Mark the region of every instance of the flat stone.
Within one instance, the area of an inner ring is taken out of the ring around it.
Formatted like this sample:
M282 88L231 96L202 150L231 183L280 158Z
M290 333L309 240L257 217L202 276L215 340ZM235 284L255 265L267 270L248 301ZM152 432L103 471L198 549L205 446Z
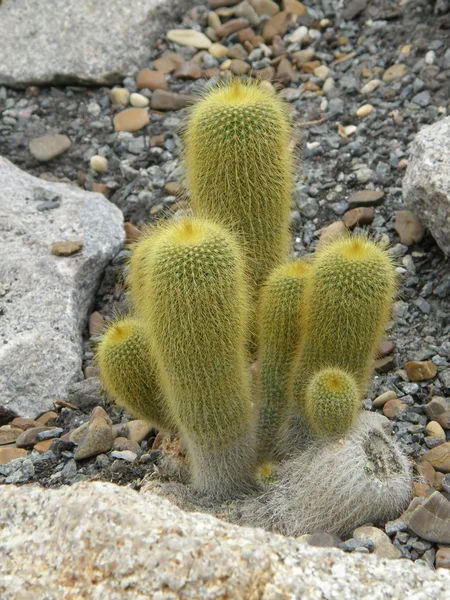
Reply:
M184 62L184 58L176 53L168 53L157 59L152 62L153 68L162 73L165 74L169 73L173 71Z
M21 433L16 440L16 446L19 448L30 448L40 441L38 434L48 431L52 430L52 427L44 426L29 429Z
M377 352L377 357L379 358L387 356L389 356L394 352L395 348L395 344L390 340L384 340L378 345Z
M394 368L395 364L394 357L392 356L385 356L387 357L380 358L376 360L375 359L374 367L375 371L379 373L385 373L390 371Z
M238 59L243 60L247 58L248 54L248 53L245 49L241 44L235 44L228 48L227 50L227 54L228 58L233 59Z
M6 583L0 583L1 600L18 600L17 590L33 589L33 598L67 598L74 595L73 580L76 576L76 596L90 599L95 587L89 565L95 565L95 581L101 582L101 597L110 600L165 598L208 600L218 598L279 600L283 599L358 598L413 598L424 589L431 599L446 598L450 584L450 573L445 569L434 570L405 560L393 561L355 554L346 554L334 548L314 548L306 543L257 529L243 528L201 513L184 512L162 497L103 482L83 482L55 489L44 489L39 486L20 487L12 485L0 486L0 505L9 507L0 513L0 525L2 549L2 571L8 575ZM132 589L124 590L124 573L132 574Z
M20 428L20 429L25 430L32 428L37 427L44 424L40 423L39 424L37 420L32 419L28 419L20 417L17 417L11 421L10 426Z
M93 2L69 2L62 0L38 3L33 0L17 0L2 4L0 23L0 84L15 87L26 87L32 85L61 85L65 84L108 85L122 82L125 77L136 72L149 61L151 49L168 21L173 21L193 4L189 0L181 4L175 0L134 0L127 2L100 0Z
M161 90L157 90L152 94L151 105L152 109L159 110L179 110L185 108L188 104L192 103L193 99L191 96L184 94L179 94L172 92Z
M435 377L437 373L437 366L430 361L408 361L405 365L405 370L408 376L411 381L423 381Z
M187 61L181 65L174 71L173 76L177 79L187 80L190 79L199 79L202 75L202 71L199 65L191 61Z
M237 19L232 19L223 24L215 30L216 34L220 38L226 37L236 32L249 26L249 21L246 19L239 18Z
M241 0L208 0L208 4L210 8L215 9L223 7L234 6L232 5L239 4L237 3Z
M380 191L370 190L360 190L360 191L353 193L348 200L350 206L358 207L369 206L378 206L382 204L384 200L384 192Z
M241 75L248 73L250 69L250 65L246 62L242 60L238 59L232 59L230 65L230 69L233 74L238 76Z
M132 452L136 455L141 452L139 444L130 440L125 437L116 437L113 443L112 449L119 451L128 451Z
M101 335L105 329L107 325L107 323L105 319L101 313L97 311L90 314L88 323L89 333L90 336Z
M22 432L22 429L12 427L8 425L0 427L0 445L13 444Z
M400 400L396 398L395 399L391 399L384 403L382 409L384 415L388 418L393 418L402 410L408 406Z
M282 7L283 11L300 16L303 16L307 11L306 6L297 0L283 0Z
M33 446L33 450L35 450L40 454L41 454L49 450L52 443L54 439L58 439L56 438L50 438L45 440L44 440L37 443Z
M408 246L421 241L425 233L426 228L418 218L413 215L413 213L407 210L400 211L396 211L394 221L394 227L400 238L401 243Z
M437 420L438 424L445 430L446 430L450 429L450 410L439 415L438 419Z
M28 452L24 449L19 448L15 447L0 447L0 464L6 464L12 460L22 457L27 456Z
M207 49L211 46L212 42L205 34L191 29L174 29L167 32L167 39L173 42L183 46L190 46L197 49Z
M450 441L445 443L441 444L424 453L421 459L430 463L433 467L436 470L443 473L450 473Z
M450 411L450 399L438 396L434 396L425 406L425 411L430 420L435 420L443 413Z
M271 42L274 36L279 35L284 36L287 30L290 16L288 12L282 11L273 16L273 17L264 23L263 30L263 37L266 42Z
M396 79L404 77L408 73L408 66L402 63L398 63L400 64L395 64L388 68L384 73L382 78L385 83L390 83Z
M126 437L130 440L134 442L139 443L148 437L149 433L152 431L153 427L152 425L142 420L137 419L132 421L128 422L127 427L127 433Z
M372 402L373 407L376 408L381 408L389 401L398 399L397 398L397 394L393 391L388 391L384 393L375 398Z
M137 457L137 453L130 451L132 450L115 450L110 454L111 458L127 461L127 462L131 462L135 461Z
M321 234L319 240L317 247L318 249L324 246L341 237L345 236L349 232L343 221L337 221L332 223L323 229Z
M429 541L439 543L450 544L450 503L440 492L436 491L425 498L416 498L402 516L402 520L406 523L409 529L422 538Z
M250 3L255 10L258 16L267 15L271 17L278 13L280 10L279 6L272 0L250 0Z
M82 242L78 241L57 241L52 243L51 253L56 256L63 256L67 257L79 252L83 246Z
M344 214L344 223L350 230L357 226L370 224L373 220L375 215L374 207L359 207L357 208L351 209Z
M394 547L386 533L375 527L369 526L361 526L354 530L353 534L353 538L359 540L367 539L373 542L375 549L374 554L380 558L387 558L391 559L402 558L402 554L398 548Z
M114 131L117 132L123 131L132 132L140 130L149 124L149 114L147 109L143 108L137 108L133 107L124 110L116 114L113 119L114 127Z
M29 148L31 153L39 162L47 162L59 156L69 149L71 145L71 141L66 135L58 134L46 134L30 141Z
M435 480L436 472L433 466L429 462L425 460L421 460L421 462L417 464L415 468L416 468L418 475L426 479L428 486L429 487L433 485Z
M102 196L82 190L75 186L38 179L24 172L0 157L0 188L3 192L0 207L0 219L2 230L2 243L0 247L1 280L7 291L4 297L5 309L0 330L0 397L3 406L24 417L34 418L51 409L56 399L66 400L70 383L82 377L82 336L88 312L105 266L121 247L124 237L122 212ZM51 254L52 243L59 240L64 231L83 243L83 251L67 260ZM60 206L52 210L51 218L36 209L39 189L60 197Z
M313 49L309 48L303 50L297 51L292 54L292 59L294 62L295 66L300 66L306 63L311 62L314 57L315 53Z
M405 203L424 226L428 228L443 252L450 257L450 228L449 224L450 204L450 150L448 142L450 135L450 116L424 128L416 136L411 146L407 170L403 182L403 195Z
M174 182L169 182L164 186L164 190L167 194L172 195L177 195L180 189L180 185L178 182L172 181Z
M138 74L136 80L136 84L139 89L148 89L153 91L158 89L168 90L168 85L164 75L161 71L155 70L146 69L142 69Z

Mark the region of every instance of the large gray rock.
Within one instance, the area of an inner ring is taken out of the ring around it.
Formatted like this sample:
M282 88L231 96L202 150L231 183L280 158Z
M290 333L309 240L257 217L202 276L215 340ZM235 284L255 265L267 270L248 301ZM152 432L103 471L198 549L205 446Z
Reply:
M147 66L152 45L156 40L164 22L169 18L175 18L177 11L186 10L190 1L179 3L175 0L47 0L40 2L33 0L10 0L0 5L0 83L15 87L34 85L73 83L90 84L109 84L121 81L125 76L133 73L141 66Z
M421 130L416 136L411 148L408 167L403 183L403 194L405 202L411 210L430 231L440 247L446 254L450 256L450 116Z
M68 385L81 377L82 330L104 267L120 248L123 240L123 219L121 211L101 195L84 191L71 185L51 183L26 174L8 161L0 157L0 403L3 408L14 411L21 416L33 418L50 409L54 400L67 398ZM82 243L82 250L69 257L52 255L52 243L61 241L78 241Z
M433 600L448 598L450 586L450 572L446 570L433 571L405 560L383 560L358 554L344 554L341 550L316 548L291 538L229 524L208 515L183 512L164 499L107 483L82 483L50 491L37 486L3 486L0 490L0 505L7 509L0 511L0 597L4 600L79 598L118 600L208 600L227 598L247 600L316 599L352 600L357 598L410 599Z

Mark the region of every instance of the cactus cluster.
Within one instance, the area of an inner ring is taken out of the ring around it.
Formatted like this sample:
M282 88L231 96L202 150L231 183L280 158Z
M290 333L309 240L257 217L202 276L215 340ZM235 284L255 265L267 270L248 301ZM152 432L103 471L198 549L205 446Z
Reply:
M104 387L118 404L161 429L179 435L188 456L193 487L198 491L221 499L249 493L264 484L277 495L286 478L283 463L303 454L305 444L323 454L343 436L363 454L368 438L362 431L361 403L371 372L375 351L390 314L396 286L394 267L386 252L366 237L346 235L318 249L312 257L293 260L289 257L289 216L293 178L292 127L287 107L276 94L257 82L234 80L211 89L190 110L184 130L184 169L194 216L175 219L148 229L133 249L128 277L133 316L111 323L99 345L97 356ZM401 460L397 479L394 471L389 484L398 485L398 498L405 497L406 468ZM344 460L335 462L344 474L348 467ZM320 526L320 519L314 517L314 526ZM293 489L302 488L295 479ZM352 516L342 517L346 525Z

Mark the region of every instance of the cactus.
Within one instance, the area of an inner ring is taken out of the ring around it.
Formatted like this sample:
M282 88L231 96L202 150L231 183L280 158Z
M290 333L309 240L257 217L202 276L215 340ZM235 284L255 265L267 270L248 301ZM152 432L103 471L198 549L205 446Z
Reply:
M361 402L358 391L358 387L353 377L338 368L328 368L320 371L314 375L306 389L305 406L305 414L309 425L314 434L325 436L333 436L345 434L354 423L359 413Z
M302 341L294 361L290 385L290 398L296 410L304 411L306 389L313 375L324 368L335 367L340 368L355 378L359 397L364 393L373 364L376 349L390 315L396 287L396 275L391 259L377 244L362 236L341 238L325 246L315 254L312 268L306 282L304 295L305 309L302 313Z
M109 325L98 346L96 357L103 386L114 399L118 405L123 407L132 415L150 422L158 429L174 432L176 428L167 410L167 405L158 381L158 377L143 328L139 322L131 318L124 318L114 321Z
M262 527L294 537L313 532L319 529L342 536L346 535L361 524L384 522L396 518L408 504L411 498L411 468L406 457L402 454L388 431L389 421L380 414L363 411L356 426L342 439L310 438L303 451L295 455L278 467L278 478L259 499L248 499L242 511L241 524Z
M245 245L252 281L258 287L274 267L287 259L289 243L289 223L292 188L293 155L289 148L291 128L287 105L276 95L257 83L243 82L235 79L229 83L221 84L209 91L191 110L184 134L186 183L191 195L191 203L196 216L207 218L231 228Z
M247 338L248 295L241 249L232 235L220 226L201 219L185 218L157 228L142 238L135 250L143 285L135 288L134 300L147 332L161 376L161 382L190 458L195 489L218 497L229 496L250 489L255 475L253 418L248 371L248 357L245 349Z
M302 259L277 267L269 276L261 289L258 324L259 336L258 367L258 393L259 403L258 429L259 459L270 460L276 451L276 444L283 424L287 417L288 406L287 389L288 378L295 352L300 340L300 314L302 303L305 278L310 269L310 265L308 259Z

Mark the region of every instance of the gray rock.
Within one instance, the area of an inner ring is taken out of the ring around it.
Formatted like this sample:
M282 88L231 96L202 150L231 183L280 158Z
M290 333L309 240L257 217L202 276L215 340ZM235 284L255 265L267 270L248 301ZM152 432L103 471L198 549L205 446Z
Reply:
M110 84L118 82L147 64L150 58L150 51L165 21L176 18L176 12L188 9L190 2L179 3L174 0L104 0L73 2L58 0L37 3L33 0L14 0L0 5L0 83L15 87L70 83L93 84Z
M71 145L71 141L66 135L58 134L48 134L35 138L30 142L29 147L31 153L39 162L47 162L60 155L66 151ZM46 210L59 207L58 202L46 202L38 205L38 210Z
M448 216L450 212L450 147L448 143L450 136L450 116L420 130L411 147L411 152L406 174L403 183L403 194L405 202L410 209L431 232L444 253L450 256L450 224Z
M450 583L450 571L443 569L436 571L404 561L390 561L359 554L345 554L336 549L315 548L303 543L258 529L242 528L203 514L185 513L165 499L107 483L83 482L57 489L8 486L0 487L0 505L9 507L0 513L0 597L4 600L20 600L26 596L19 590L32 589L34 598L91 597L93 593L108 600L172 598L183 600L212 600L220 597L273 600L280 598L334 598L342 600L353 598L414 599L432 600L446 597ZM92 572L97 582L93 591Z
M66 399L69 385L81 377L82 342L81 335L94 294L105 266L119 249L124 238L122 213L102 195L83 191L71 185L50 183L30 176L0 157L0 187L2 194L0 205L0 227L2 242L0 246L0 278L3 290L0 299L1 326L0 331L0 398L3 406L25 417L34 418L51 409L56 398ZM38 211L32 190L38 186L61 195L61 206L49 212ZM78 255L66 258L51 255L52 242L81 239L84 248Z

